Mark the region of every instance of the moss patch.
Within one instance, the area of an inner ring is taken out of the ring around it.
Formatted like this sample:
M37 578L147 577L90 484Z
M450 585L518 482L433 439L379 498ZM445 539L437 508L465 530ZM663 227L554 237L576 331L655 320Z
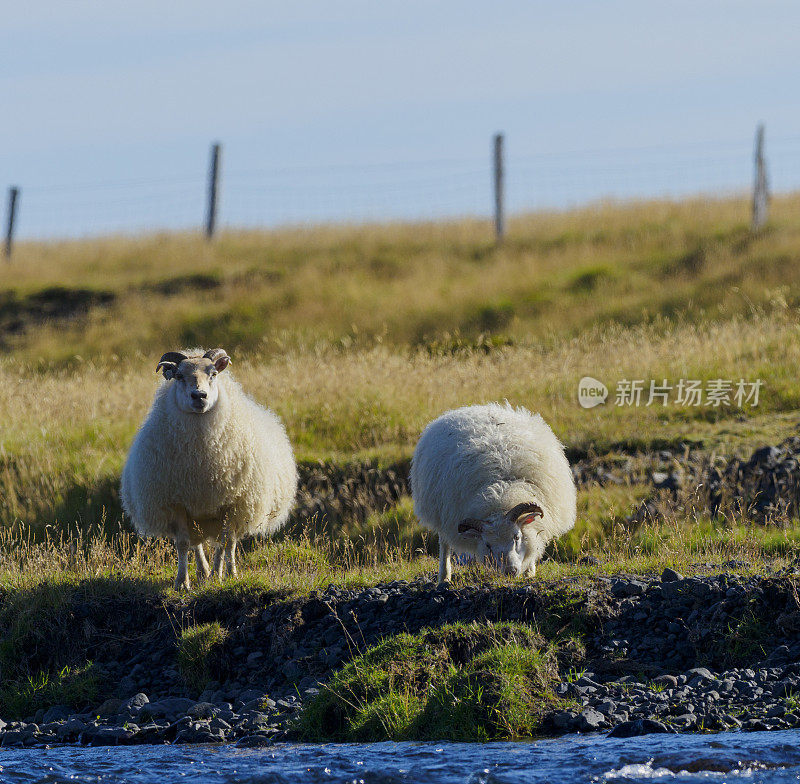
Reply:
M347 664L304 711L299 732L306 738L357 741L445 739L479 741L529 737L537 732L543 716L559 703L550 686L558 676L554 651L530 627L506 623L495 625L449 625L415 635L401 634L388 638Z

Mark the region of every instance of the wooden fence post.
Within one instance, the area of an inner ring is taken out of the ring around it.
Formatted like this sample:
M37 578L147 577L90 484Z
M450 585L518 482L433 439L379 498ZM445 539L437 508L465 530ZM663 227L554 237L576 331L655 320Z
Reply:
M753 195L752 206L752 231L757 232L765 225L768 215L769 190L765 159L764 158L764 127L761 123L757 129L755 146Z
M206 235L208 239L212 238L215 231L217 212L217 201L219 170L221 146L220 143L214 143L211 148L211 158L209 171L208 188L208 197L206 223Z
M493 159L494 177L495 229L496 241L498 244L502 242L504 235L504 169L503 150L504 138L503 134L499 133L494 136L494 154Z
M10 261L12 253L13 237L18 202L20 190L18 187L10 187L8 194L7 222L5 242L5 256Z

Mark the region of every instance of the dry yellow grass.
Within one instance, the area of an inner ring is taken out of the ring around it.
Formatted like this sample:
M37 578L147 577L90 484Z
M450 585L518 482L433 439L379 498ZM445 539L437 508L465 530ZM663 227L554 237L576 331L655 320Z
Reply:
M777 305L771 314L700 325L663 323L631 328L608 328L541 346L515 346L491 351L438 355L379 346L366 350L325 350L262 356L243 354L231 369L257 401L273 407L286 423L299 459L349 460L376 457L384 461L408 456L425 424L448 407L502 399L540 411L574 453L603 453L621 448L652 448L686 441L726 451L779 441L797 427L800 389L794 373L800 359L800 344L794 310ZM5 525L16 519L73 521L90 512L88 504L115 506L116 484L128 446L151 401L158 380L154 372L155 357L142 355L76 363L73 367L47 370L6 357L0 364L0 515ZM765 382L757 408L656 406L622 407L610 403L588 411L579 407L575 396L579 378L588 374L605 381L612 393L619 379L757 379Z
M232 370L257 400L274 408L286 423L300 459L344 461L375 457L384 462L409 455L423 426L445 408L503 398L541 412L574 454L674 445L686 441L728 451L777 442L797 428L800 386L797 382L800 228L795 219L800 195L775 199L769 229L755 238L747 232L747 206L742 200L604 205L567 213L524 216L512 221L505 247L495 250L486 222L377 226L224 234L211 245L192 235L20 245L13 266L0 268L0 337L7 349L0 363L0 523L76 524L118 514L117 482L127 448L150 403L156 383L155 361L164 350L189 344L224 345L233 355ZM599 378L612 390L621 379L759 379L764 383L758 408L605 405L586 412L576 404L577 382L584 374Z

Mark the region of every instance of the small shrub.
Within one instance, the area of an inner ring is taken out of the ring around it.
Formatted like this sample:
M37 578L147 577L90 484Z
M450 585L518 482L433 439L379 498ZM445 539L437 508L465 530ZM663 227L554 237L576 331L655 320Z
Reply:
M217 622L197 625L183 630L178 641L178 665L183 678L190 687L200 692L213 677L213 673L217 668L219 657L223 646L228 636L228 631Z
M612 282L617 278L617 274L615 270L608 266L602 265L581 269L571 279L568 286L571 291L579 293L586 293L594 291L598 286L605 282Z

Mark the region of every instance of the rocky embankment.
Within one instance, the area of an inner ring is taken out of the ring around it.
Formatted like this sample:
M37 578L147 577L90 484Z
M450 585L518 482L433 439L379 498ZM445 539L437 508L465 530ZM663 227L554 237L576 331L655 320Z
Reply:
M594 457L572 456L571 464L577 486L637 484L650 485L654 492L630 518L631 523L657 518L679 506L713 514L720 512L744 514L755 523L784 523L800 513L800 436L792 436L776 446L762 446L747 457L713 455L690 446L647 452ZM344 523L361 523L373 513L389 508L409 492L409 461L402 461L386 468L367 463L336 466L323 463L305 464L300 467L300 486L294 520L305 525L311 519L323 520L334 528Z
M772 729L800 726L800 632L799 569L775 575L744 577L729 573L686 578L668 570L663 575L580 578L505 587L485 585L452 589L425 582L396 582L363 589L335 588L300 599L261 594L214 606L208 598L176 600L170 608L161 599L91 603L77 598L62 610L51 648L38 647L27 654L52 671L68 663L92 661L103 701L96 704L51 706L21 720L2 723L1 745L178 743L235 741L248 746L296 736L296 721L305 703L314 699L334 670L384 637L457 622L482 624L510 621L534 626L558 647L560 681L551 685L563 704L544 719L542 732L610 731L618 735L731 728ZM208 677L201 692L191 686L178 666L179 630L190 621L196 623L219 622L228 631L223 644L208 656Z

